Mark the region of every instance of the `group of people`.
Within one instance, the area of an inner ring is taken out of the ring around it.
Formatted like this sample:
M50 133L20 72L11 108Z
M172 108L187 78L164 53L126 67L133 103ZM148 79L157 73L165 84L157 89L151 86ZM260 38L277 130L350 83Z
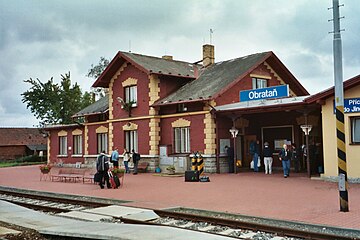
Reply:
M111 188L110 184L108 172L110 169L110 163L112 163L114 167L115 168L119 168L119 163L120 157L117 146L113 151L109 159L106 154L105 151L102 151L97 158L96 165L97 172L99 176L100 181L99 182L100 188L103 189L105 184L106 182L107 188ZM130 173L129 162L133 162L134 166L133 171L134 176L138 173L138 163L140 159L140 154L136 153L134 149L130 152L125 148L123 154L122 153L123 159L123 164L125 168L125 173Z
M284 144L282 148L279 152L279 159L282 164L284 176L286 178L290 176L290 161L293 161L294 165L295 172L300 172L300 161L299 150L295 144L290 145ZM263 154L264 162L265 174L272 174L273 152L273 150L269 147L269 143L265 141L262 156ZM259 171L259 166L258 161L260 161L260 146L258 140L250 143L250 154L252 155L252 159L255 173Z

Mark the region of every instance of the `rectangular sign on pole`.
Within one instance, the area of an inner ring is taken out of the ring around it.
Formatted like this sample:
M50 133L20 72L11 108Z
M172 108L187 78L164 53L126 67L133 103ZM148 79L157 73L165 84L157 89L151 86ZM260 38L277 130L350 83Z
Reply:
M360 112L360 98L352 98L348 99L344 99L344 113L355 113ZM334 102L334 114L336 113L335 100Z
M266 99L277 98L288 97L289 95L289 86L287 85L278 85L280 86L275 86L271 87L256 89L241 91L240 94L240 102Z

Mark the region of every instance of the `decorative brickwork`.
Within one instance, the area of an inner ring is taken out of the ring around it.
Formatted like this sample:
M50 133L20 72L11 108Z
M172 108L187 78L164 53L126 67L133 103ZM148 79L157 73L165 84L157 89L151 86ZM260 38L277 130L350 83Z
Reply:
M108 128L104 127L105 126L101 126L96 129L96 133L108 133Z
M123 127L123 131L133 131L138 129L138 125L133 123L129 123L131 122L128 123L124 125L123 125L122 129Z
M122 85L124 88L130 86L137 85L138 80L134 78L127 78L126 80L122 82Z
M109 85L109 116L109 120L113 119L113 97L114 99L113 92L113 88L114 82L119 76L123 70L127 67L127 63L124 63L114 75L111 79ZM112 138L113 137L109 138L112 142Z
M215 120L213 116L210 112L210 105L215 108L216 104L217 103L213 100L211 101L210 101L209 105L204 106L204 111L209 111L209 113L206 113L204 117L204 122L205 126L204 131L204 137L205 135L204 141L205 147L204 154L216 154L216 125Z
M160 119L158 118L151 118L149 122L149 126L150 130L149 132L150 140L149 144L150 148L149 153L151 155L157 155L159 154L160 132ZM159 86L160 82L159 78L155 75L150 75L149 78L149 106L151 106L154 102L160 98L159 93L160 95L160 88ZM149 116L156 116L158 113L153 107L149 107Z
M58 136L60 137L61 136L67 136L67 131L61 130L63 131L58 132Z
M267 62L264 62L264 64L271 72L282 85L285 85L286 84L271 67ZM297 95L289 88L289 89L290 96L294 96L293 97Z
M82 135L82 130L78 129L74 129L76 130L72 131L72 135Z
M190 127L191 123L191 122L185 119L181 118L177 120L171 123L171 124L173 128L182 127Z
M88 127L87 125L83 126L85 127L84 139L85 149L84 154L87 155L89 154L88 148L89 150L89 144L88 139L89 141L88 134Z

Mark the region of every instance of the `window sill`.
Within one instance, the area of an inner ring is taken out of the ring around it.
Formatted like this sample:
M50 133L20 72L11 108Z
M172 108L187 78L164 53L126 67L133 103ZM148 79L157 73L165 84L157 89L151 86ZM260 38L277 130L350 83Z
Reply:
M65 158L63 157L67 158L69 156L67 155L57 155L57 157L60 157Z
M84 156L81 154L73 154L75 155L71 155L71 157L75 158L79 158Z
M360 146L360 143L349 143L350 146Z

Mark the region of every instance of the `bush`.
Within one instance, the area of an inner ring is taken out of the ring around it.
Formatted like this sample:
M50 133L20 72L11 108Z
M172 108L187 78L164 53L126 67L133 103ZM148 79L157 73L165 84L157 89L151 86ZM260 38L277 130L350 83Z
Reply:
M26 156L16 159L16 162L41 162L42 160L44 161L47 159L43 157L43 159L42 159L37 155L29 155L31 156Z

